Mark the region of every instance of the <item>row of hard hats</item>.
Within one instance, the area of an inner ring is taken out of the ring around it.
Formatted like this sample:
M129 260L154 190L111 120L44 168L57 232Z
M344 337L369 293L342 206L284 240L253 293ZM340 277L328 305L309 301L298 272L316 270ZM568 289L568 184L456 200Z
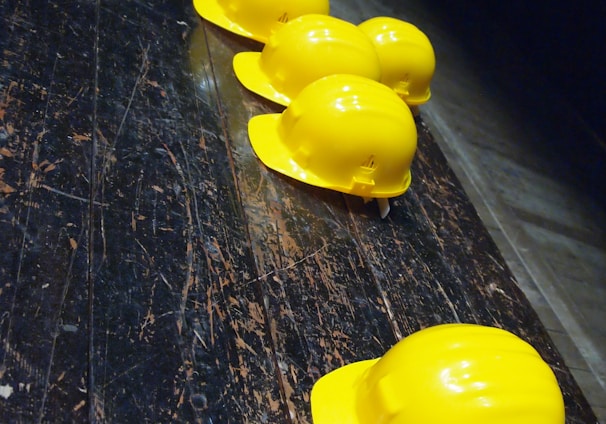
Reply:
M229 31L265 43L264 51L238 54L233 62L236 74L245 86L260 95L283 105L287 106L302 88L321 77L332 74L355 74L379 81L393 89L410 105L419 105L430 99L430 84L435 68L435 57L432 45L426 35L412 24L392 17L374 17L357 26L329 15L329 0L282 0L278 1L246 0L194 0L195 9L204 18Z
M416 151L417 139L416 127L409 106L422 104L430 98L430 84L435 68L434 51L427 37L414 25L395 18L385 17L372 18L358 25L330 16L328 0L287 1L221 0L194 0L194 6L202 17L232 32L265 43L261 52L244 52L234 55L233 66L237 78L249 90L267 99L287 107L283 113L253 117L249 123L249 136L253 149L261 161L274 170L306 183L364 197L384 199L400 195L407 190L411 182L410 167Z
M430 97L430 83L435 67L435 59L433 49L429 40L417 27L407 22L392 17L374 17L357 26L349 22L327 15L312 14L299 17L283 25L271 35L261 52L245 52L237 54L234 59L234 69L237 77L248 89L274 102L287 106L305 86L322 77L333 74L356 74L382 83L395 90L410 106L425 103Z

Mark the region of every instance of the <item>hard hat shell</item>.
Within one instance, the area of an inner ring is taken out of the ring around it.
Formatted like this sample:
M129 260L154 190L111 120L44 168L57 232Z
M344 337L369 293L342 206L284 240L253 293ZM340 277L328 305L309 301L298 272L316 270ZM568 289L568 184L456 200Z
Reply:
M382 74L381 81L395 90L410 105L419 105L428 101L431 97L430 84L434 74L436 65L435 54L431 43L427 36L414 25L399 19L390 17L375 17L363 22L357 26L373 41L380 61Z
M422 330L400 341L381 358L363 361L344 366L322 377L313 387L311 397L313 424L409 424L413 423L434 424L564 424L565 417L563 397L554 374L549 366L532 346L511 333L500 329L471 324L444 324Z
M392 90L380 83L360 76L337 74L319 79L305 88L282 113L255 116L248 122L249 137L253 148L260 160L270 168L303 182L316 186L369 198L387 198L397 196L406 191L411 181L410 166L416 150L417 138L415 123L409 108Z
M270 35L282 25L290 20L306 14L329 14L329 0L204 0L194 0L194 6L197 12L205 19L229 31L242 36L266 43Z
M306 86L319 78L333 74L352 74L359 75L379 81L381 73L379 59L371 40L355 24L330 16L309 14L290 21L273 34L261 52L242 52L235 55L233 65L236 76L246 88L268 99L285 106Z

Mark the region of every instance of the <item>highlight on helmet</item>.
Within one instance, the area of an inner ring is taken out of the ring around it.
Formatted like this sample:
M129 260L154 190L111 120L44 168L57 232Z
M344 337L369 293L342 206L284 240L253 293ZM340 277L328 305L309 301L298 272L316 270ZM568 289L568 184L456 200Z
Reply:
M355 24L330 16L313 14L309 14L290 21L273 34L261 52L242 52L235 55L233 65L236 76L247 89L267 99L285 106L305 87L320 78L334 74L353 74L363 76L378 81L381 76L379 58L371 40Z
M196 11L205 19L233 33L262 42L266 43L270 35L288 21L306 14L329 14L329 0L202 0L193 0Z
M435 54L431 43L427 36L419 29L415 25L393 17L375 17L361 23L357 26L372 40L378 55L381 66L381 82L392 88L410 105L419 105L428 101L431 97L430 84L434 74L436 65Z
M337 74L322 78L308 85L282 113L255 116L249 122L248 129L250 141L257 156L268 167L297 180L316 186L369 198L386 198L398 196L407 190L411 181L410 167L417 147L417 134L414 120L408 106L391 90L383 84L360 76Z
M381 358L352 363L327 374L317 381L311 392L311 410L314 424L409 424L413 423L434 424L565 424L565 412L562 394L553 371L532 346L508 331L474 324L443 324L421 330L401 340Z

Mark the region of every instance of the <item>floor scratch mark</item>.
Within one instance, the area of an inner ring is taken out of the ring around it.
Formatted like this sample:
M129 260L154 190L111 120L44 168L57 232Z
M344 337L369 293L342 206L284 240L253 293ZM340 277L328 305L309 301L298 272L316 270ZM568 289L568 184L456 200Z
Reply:
M41 184L38 186L56 194L70 198L85 203L89 203L90 199L85 198L68 193L54 188L49 186L45 184ZM109 207L109 204L96 201L92 201L95 206L105 207Z
M148 53L150 48L149 43L146 48L142 48L142 55L141 64L139 70L139 74L133 86L126 109L123 115L119 126L115 136L111 147L115 148L116 144L126 120L133 102L138 87L142 79L144 79L148 71L149 66Z
M33 201L34 183L36 180L35 175L38 168L37 164L39 151L39 143L43 135L48 131L46 129L50 100L52 96L53 83L59 56L55 56L53 67L50 77L50 82L42 123L42 129L38 135L34 140L33 145L32 160L31 158L32 169L30 177L27 182L24 195L27 199L27 207L25 217L23 236L21 240L16 278L8 319L7 331L4 342L4 353L0 369L6 368L6 354L9 350L12 330L12 319L16 305L17 297L20 288L24 261L26 254L26 248L27 244L30 239L28 230L30 222Z
M99 78L99 51L101 0L96 0L95 9L95 18L93 54L94 58L93 95L92 137L92 141L90 145L89 182L88 226L87 267L86 276L87 280L88 312L87 323L88 337L86 386L87 390L87 408L88 422L92 424L97 423L97 418L104 416L103 404L99 399L95 389L95 380L94 375L96 359L95 354L94 323L94 292L95 288L94 273L94 252L95 208L97 186L96 173L96 162L95 157L97 152L99 137L98 106Z

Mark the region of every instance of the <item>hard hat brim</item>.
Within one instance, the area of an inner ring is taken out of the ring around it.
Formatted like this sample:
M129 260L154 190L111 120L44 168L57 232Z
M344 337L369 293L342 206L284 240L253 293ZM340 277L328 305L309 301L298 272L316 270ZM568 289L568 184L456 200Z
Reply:
M269 168L273 170L305 183L319 187L328 188L324 180L306 170L294 161L291 156L291 152L285 147L286 143L282 140L278 130L281 114L273 114L257 115L250 119L248 126L249 138L253 149L258 158Z
M290 98L274 88L268 76L261 68L260 62L261 60L261 52L242 52L236 54L233 59L233 66L235 74L239 81L249 90L269 100L284 106L288 106L292 102Z
M224 11L216 0L193 0L194 8L201 17L210 22L233 33L265 43L267 42L267 37L252 33L226 17Z
M366 371L379 361L379 358L352 363L337 369L325 375L318 380L313 387L311 393L311 403L312 419L314 424L360 424L360 420L357 413L357 389L361 382L363 376Z
M431 92L429 88L425 95L421 96L413 97L408 97L404 98L405 102L410 106L418 106L426 103L430 100L431 96Z

